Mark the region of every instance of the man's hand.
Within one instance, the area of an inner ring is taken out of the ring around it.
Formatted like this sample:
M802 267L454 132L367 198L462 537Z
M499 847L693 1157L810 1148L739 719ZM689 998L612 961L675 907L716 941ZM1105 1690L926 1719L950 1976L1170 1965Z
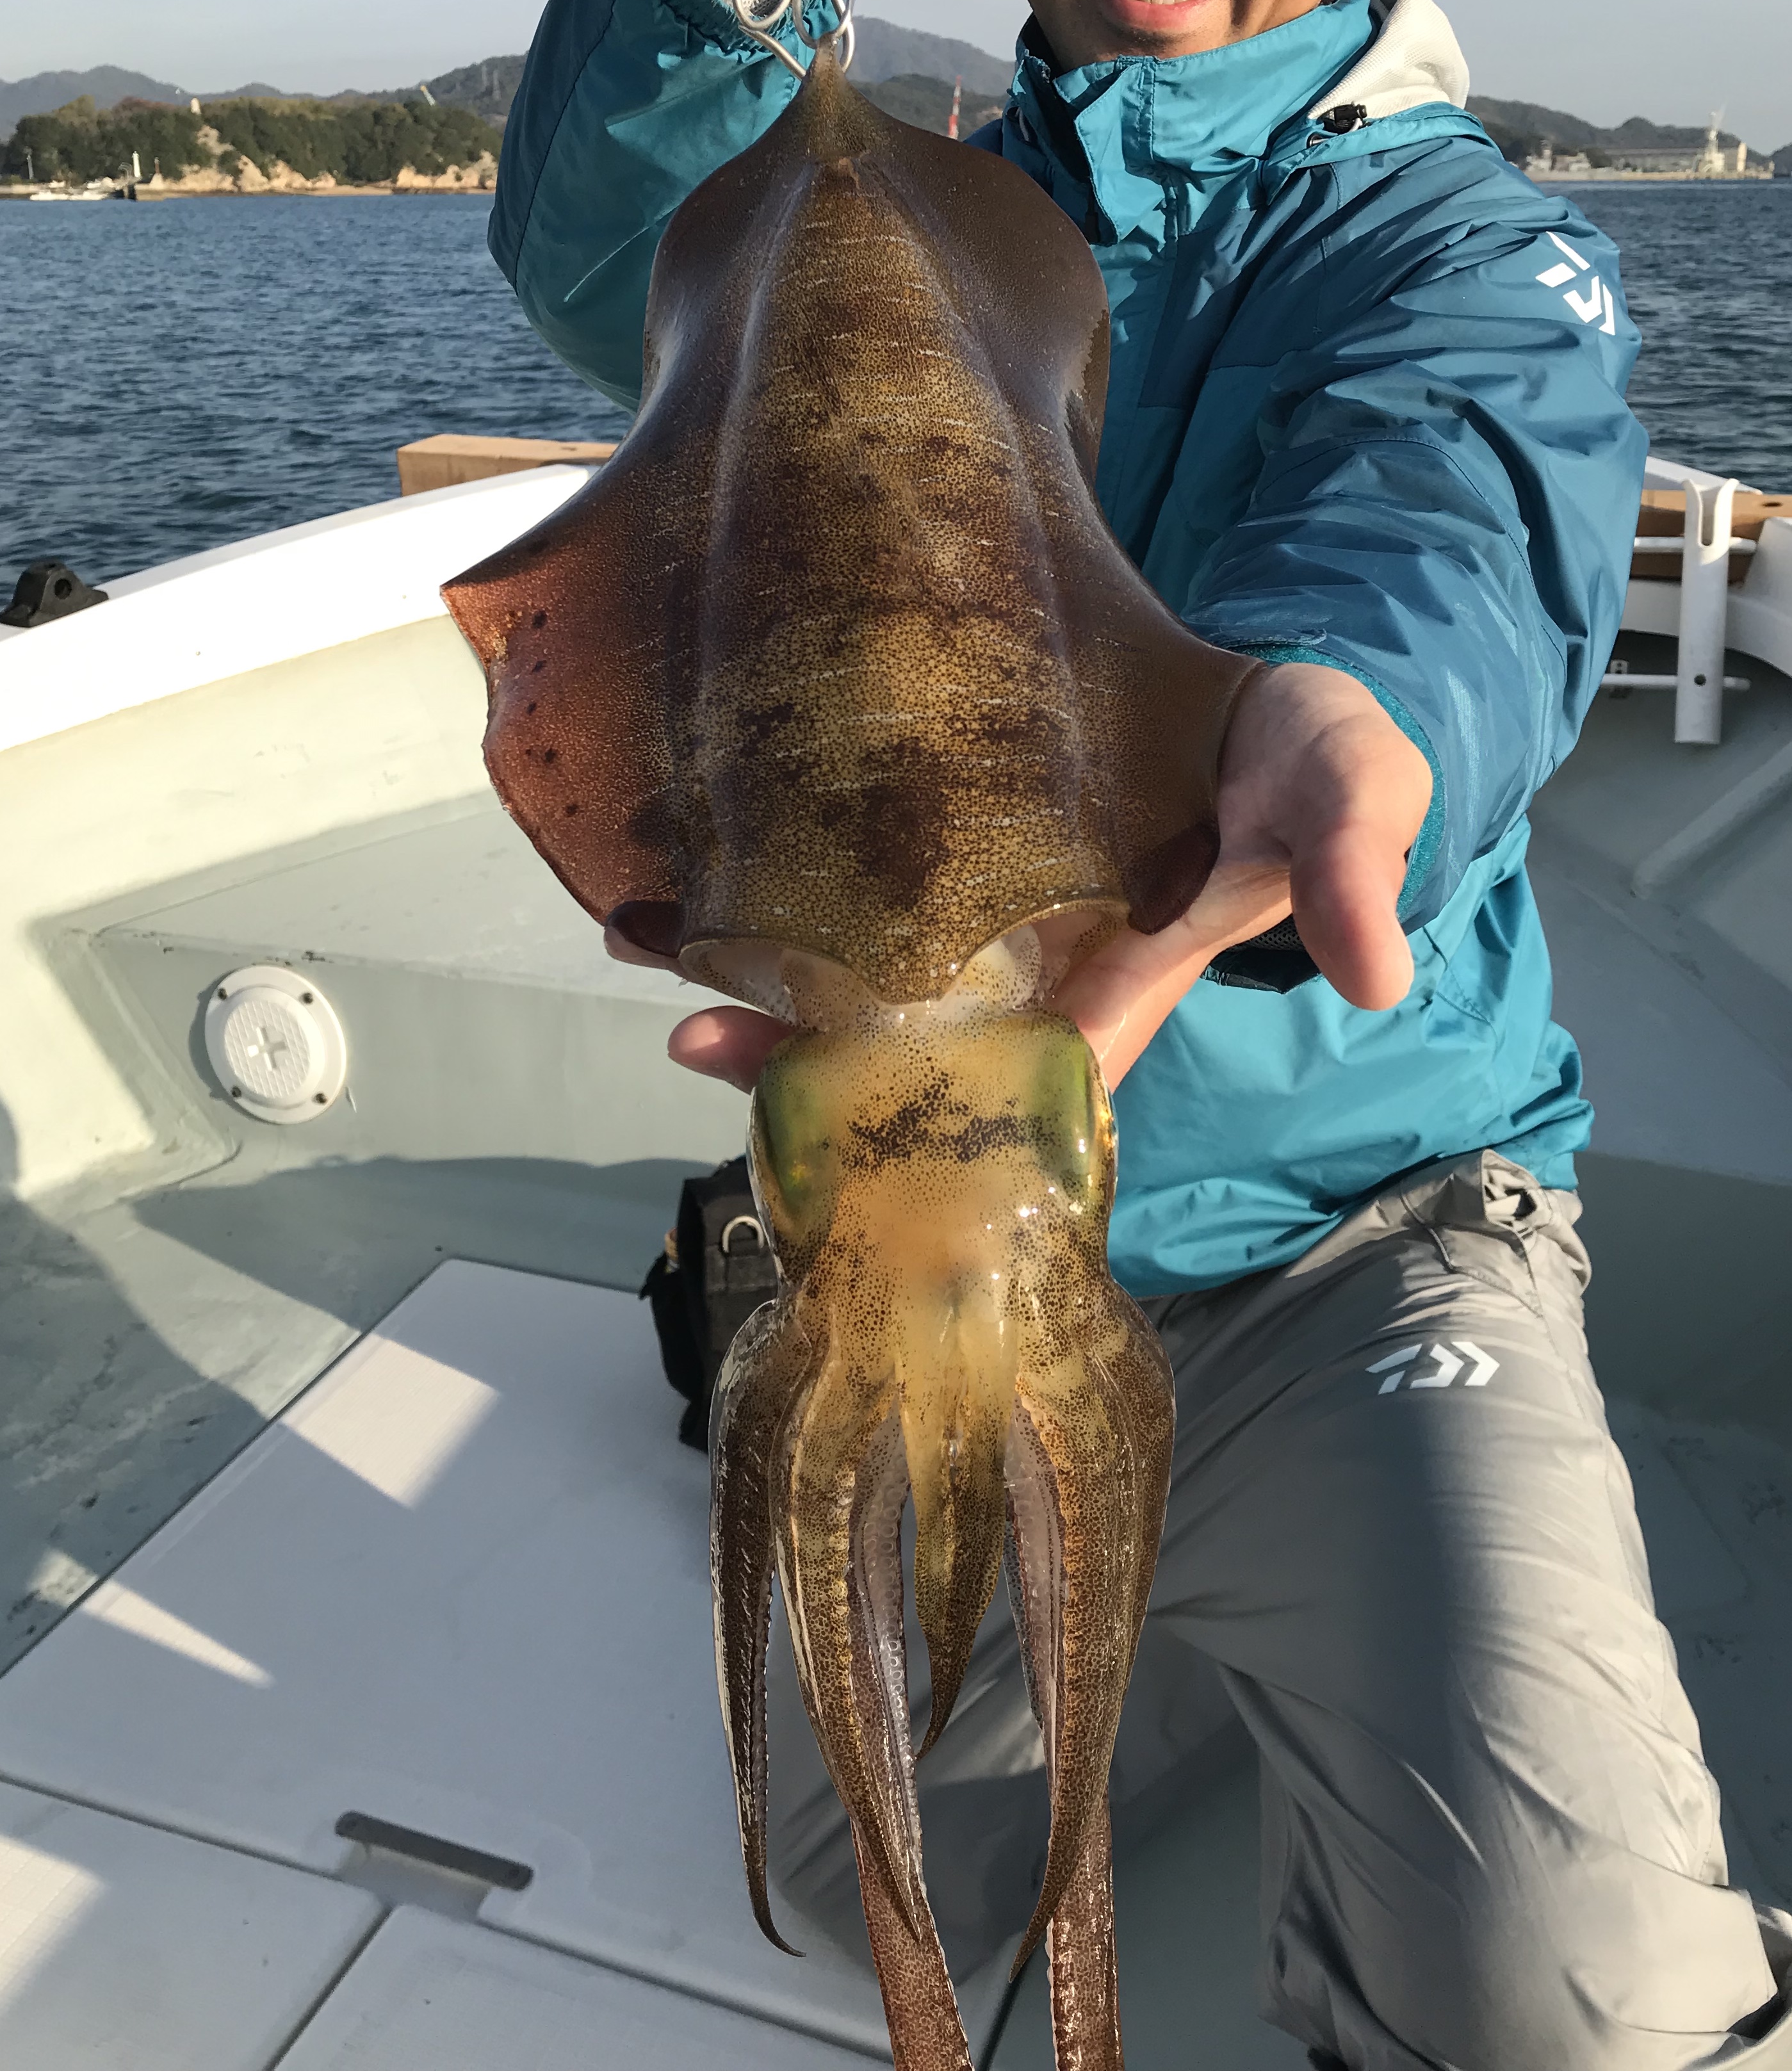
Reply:
M1076 1022L1097 1053L1109 1088L1117 1085L1219 951L1253 937L1293 913L1302 941L1320 970L1346 1000L1364 1009L1391 1009L1404 999L1413 979L1413 958L1396 914L1409 851L1426 815L1433 785L1428 761L1355 678L1327 666L1291 663L1264 669L1248 682L1227 731L1217 804L1222 846L1208 884L1180 920L1149 937L1129 929L1072 973L1052 1003Z
M1077 1023L1101 1061L1109 1087L1116 1086L1216 953L1263 932L1292 912L1303 942L1322 974L1348 1002L1370 1010L1397 1006L1411 984L1413 962L1396 912L1409 852L1429 808L1432 776L1425 758L1354 677L1326 666L1292 663L1261 669L1248 681L1227 732L1218 801L1221 850L1209 884L1182 918L1153 937L1127 930L1072 973L1051 1003ZM668 1047L674 1061L749 1090L767 1056L790 1031L773 1019L740 1007L700 1011L675 1027ZM609 933L610 953L634 962L662 962Z

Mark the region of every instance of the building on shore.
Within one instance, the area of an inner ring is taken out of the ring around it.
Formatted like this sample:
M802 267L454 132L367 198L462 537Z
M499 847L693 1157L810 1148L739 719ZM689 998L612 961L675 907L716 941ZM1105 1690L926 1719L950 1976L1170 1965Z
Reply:
M1775 161L1755 156L1747 141L1724 135L1722 110L1713 115L1702 146L1613 145L1608 149L1560 152L1548 142L1525 162L1525 170L1533 179L1705 179L1729 181L1772 179L1775 172Z

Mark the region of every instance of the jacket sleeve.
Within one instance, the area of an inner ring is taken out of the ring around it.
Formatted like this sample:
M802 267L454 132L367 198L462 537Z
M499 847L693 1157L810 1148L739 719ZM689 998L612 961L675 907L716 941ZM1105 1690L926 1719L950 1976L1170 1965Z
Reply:
M1219 542L1200 573L1186 614L1204 637L1236 650L1327 662L1363 680L1426 753L1434 774L1433 804L1411 860L1401 912L1409 929L1435 918L1472 859L1495 847L1573 744L1620 625L1647 441L1622 399L1639 340L1624 310L1615 248L1564 200L1540 193L1482 146L1452 140L1391 169L1385 158L1340 169L1332 178L1397 178L1398 208L1341 207L1318 297L1287 311L1286 335L1301 341L1278 366L1258 425L1266 461L1245 519Z
M740 29L725 0L550 0L539 26L507 125L489 235L490 248L533 326L556 355L585 380L629 410L640 401L643 317L653 259L666 221L695 187L767 129L795 91L795 78Z

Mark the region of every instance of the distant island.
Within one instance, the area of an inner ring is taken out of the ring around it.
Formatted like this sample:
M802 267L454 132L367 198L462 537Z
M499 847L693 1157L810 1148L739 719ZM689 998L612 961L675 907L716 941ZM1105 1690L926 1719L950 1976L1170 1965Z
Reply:
M0 87L0 179L117 178L136 161L148 182L159 162L162 184L178 191L289 189L340 185L489 187L525 59L515 55L491 57L410 86L381 92L295 96L262 81L210 95L117 68L42 74ZM1000 115L1013 63L969 43L869 18L859 23L855 77L872 100L902 120L945 133L957 92L962 136ZM1707 158L1707 131L1633 118L1612 129L1537 104L1472 95L1468 105L1508 160L1547 175L1689 174ZM1728 132L1716 140L1728 176L1765 167L1763 154ZM1774 171L1792 178L1792 143L1771 155Z
M1792 175L1792 145L1768 156L1752 150L1744 139L1713 124L1710 129L1660 125L1635 117L1614 129L1603 129L1573 114L1533 104L1470 95L1467 105L1509 160L1540 172L1683 175L1703 171L1739 178L1754 166Z
M0 154L0 175L73 185L113 179L141 191L195 193L321 191L343 186L475 191L494 185L501 133L465 108L434 105L422 99L355 105L261 96L220 99L180 108L131 96L105 110L85 96L55 111L22 117Z
M501 129L520 83L525 59L516 55L493 57L414 84L379 92L347 91L331 95L301 95L259 81L211 93L117 67L45 72L15 82L0 80L0 137L6 137L27 116L54 113L85 96L105 112L129 100L187 108L195 97L203 107L218 102L269 99L334 108L419 101L464 109ZM882 83L917 76L951 86L961 79L966 101L998 105L1007 95L1014 60L991 54L967 42L913 30L871 18L858 22L855 77L861 82Z
M349 187L453 191L492 187L504 125L523 73L523 55L496 55L404 88L299 96L258 80L219 93L193 93L171 82L112 67L45 74L0 85L0 181L79 184L109 180L134 183L140 192L313 192ZM962 42L871 19L860 23L855 76L871 100L901 120L945 133L957 95L961 135L999 117L1012 64Z

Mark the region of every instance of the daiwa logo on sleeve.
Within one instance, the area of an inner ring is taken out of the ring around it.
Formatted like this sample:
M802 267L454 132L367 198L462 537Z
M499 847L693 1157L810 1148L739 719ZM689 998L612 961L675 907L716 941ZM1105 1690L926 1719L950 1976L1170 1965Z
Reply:
M1616 335L1615 304L1612 290L1591 268L1591 264L1558 234L1551 232L1549 239L1565 256L1564 261L1553 265L1536 277L1540 284L1549 289L1566 288L1563 298L1585 325L1602 322L1601 328L1605 334ZM1579 276L1591 276L1582 283Z

